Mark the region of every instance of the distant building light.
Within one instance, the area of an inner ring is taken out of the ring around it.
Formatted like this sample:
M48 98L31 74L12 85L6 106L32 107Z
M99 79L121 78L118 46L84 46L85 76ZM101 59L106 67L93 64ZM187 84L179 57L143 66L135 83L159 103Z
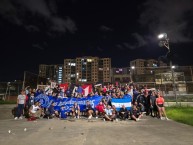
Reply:
M135 66L132 66L131 69L135 69Z
M68 63L69 66L76 66L76 63Z
M92 62L94 60L92 59L87 59L87 62Z

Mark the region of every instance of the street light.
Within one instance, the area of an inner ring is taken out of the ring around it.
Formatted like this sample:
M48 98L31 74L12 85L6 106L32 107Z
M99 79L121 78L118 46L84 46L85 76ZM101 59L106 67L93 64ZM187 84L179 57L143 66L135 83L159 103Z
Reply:
M133 71L135 68L135 66L131 66L130 73L130 79L132 83L133 81L132 77Z
M168 38L166 33L163 33L158 35L158 39L160 40L160 44L159 42L160 47L161 47L165 46L168 50L166 57L170 52L169 39L170 38ZM172 81L173 91L176 101L176 105L177 103L177 99L176 90L174 76L174 72L175 66L172 65L172 62L170 57L170 66L172 77Z

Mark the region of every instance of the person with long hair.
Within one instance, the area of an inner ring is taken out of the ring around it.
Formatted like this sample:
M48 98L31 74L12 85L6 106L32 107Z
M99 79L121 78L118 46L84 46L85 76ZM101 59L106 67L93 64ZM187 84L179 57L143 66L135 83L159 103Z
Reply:
M157 92L156 105L158 109L160 119L163 120L165 116L166 121L167 120L168 120L165 109L164 104L165 101L164 100L163 96L161 96L160 92Z

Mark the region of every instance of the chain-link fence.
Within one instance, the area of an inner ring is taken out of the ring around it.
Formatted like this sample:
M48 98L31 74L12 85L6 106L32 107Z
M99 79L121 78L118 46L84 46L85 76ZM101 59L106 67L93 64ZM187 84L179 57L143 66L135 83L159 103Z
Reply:
M17 96L20 92L20 91L22 88L22 81L17 81L17 80L13 82L1 82L0 85L0 100L5 100L9 97L7 96Z
M112 71L112 81L114 84L117 80L118 81L122 84L128 83L128 79L130 81L132 80L138 89L142 87L140 86L144 86L148 88L153 88L158 89L163 92L163 93L167 100L189 101L193 101L193 76L192 69L193 71L193 66L177 66L169 67L171 66L160 67L154 66L156 67L135 67L131 68L127 67L128 68L117 69L117 68Z

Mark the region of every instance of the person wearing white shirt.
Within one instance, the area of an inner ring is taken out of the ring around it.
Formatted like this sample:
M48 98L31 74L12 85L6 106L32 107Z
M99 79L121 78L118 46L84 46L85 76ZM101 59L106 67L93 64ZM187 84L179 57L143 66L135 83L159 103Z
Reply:
M25 90L21 90L20 93L20 95L18 95L17 100L17 114L15 118L13 119L17 120L18 118L21 119L22 119L22 116L24 111L24 107L26 103L26 97Z
M41 115L41 108L39 106L39 102L35 102L35 104L30 107L29 112L30 117L34 117L39 118Z

